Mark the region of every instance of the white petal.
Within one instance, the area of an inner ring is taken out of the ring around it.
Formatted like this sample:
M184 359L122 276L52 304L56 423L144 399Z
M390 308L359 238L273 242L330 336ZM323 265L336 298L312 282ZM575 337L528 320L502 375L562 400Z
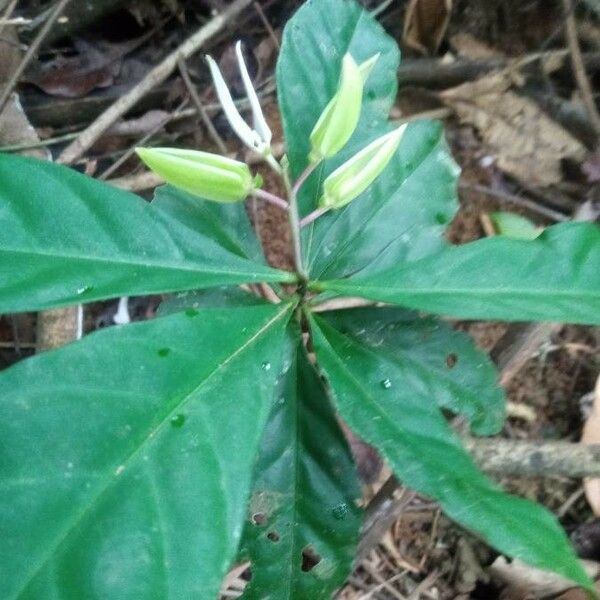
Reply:
M231 126L241 140L245 144L250 148L260 153L264 152L264 144L257 132L253 131L246 123L241 116L233 100L228 88L217 64L208 54L206 57L213 79L218 97L225 114Z
M272 133L265 119L260 103L259 99L253 86L243 56L241 41L236 42L236 52L240 71L242 78L251 107L253 115L253 124L255 129L266 145L270 146L272 138Z

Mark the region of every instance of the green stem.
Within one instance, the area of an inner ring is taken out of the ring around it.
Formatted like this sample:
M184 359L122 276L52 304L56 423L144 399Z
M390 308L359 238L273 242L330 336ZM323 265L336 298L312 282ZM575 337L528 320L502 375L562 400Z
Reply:
M297 195L290 182L289 175L286 168L283 172L283 179L289 199L288 214L293 250L295 268L303 284L308 280L308 275L304 268L302 254L300 234L300 224L297 200Z

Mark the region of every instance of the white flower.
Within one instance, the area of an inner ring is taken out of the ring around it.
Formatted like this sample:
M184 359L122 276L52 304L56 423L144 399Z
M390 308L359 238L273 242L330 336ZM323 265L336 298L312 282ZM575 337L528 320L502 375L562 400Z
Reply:
M266 157L271 155L271 147L272 133L265 120L258 97L251 81L243 56L241 44L239 40L236 45L236 52L241 76L252 111L253 117L253 129L246 123L236 107L226 83L216 62L208 54L206 58L212 75L219 100L226 116L231 126L243 143L251 149Z

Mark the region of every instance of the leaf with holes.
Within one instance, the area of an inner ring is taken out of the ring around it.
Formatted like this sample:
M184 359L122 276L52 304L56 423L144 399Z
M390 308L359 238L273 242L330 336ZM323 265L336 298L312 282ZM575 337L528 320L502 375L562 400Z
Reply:
M422 121L410 125L395 156L384 172L369 189L346 207L327 214L303 229L304 255L312 278L322 279L346 276L359 271L365 273L404 261L412 261L435 252L444 246L443 231L457 210L456 191L457 168L448 151L440 124ZM377 21L355 3L335 0L322 0L304 4L285 29L277 71L279 99L292 174L297 177L308 164L309 143L308 136L324 108L335 93L343 55L348 51L359 63L381 52L365 86L363 108L359 125L347 146L334 158L323 163L302 188L299 200L302 214L307 214L316 208L320 195L320 184L327 175L375 138L394 128L386 120L396 94L395 74L399 61L398 50L394 40L387 36Z
M434 401L424 401L421 396L406 392L405 371L395 358L389 355L370 339L342 333L336 329L324 318L312 316L311 330L318 361L330 385L338 410L353 431L378 449L389 462L396 475L410 487L439 501L446 513L459 523L479 534L500 551L523 560L536 567L552 570L590 589L594 587L578 561L564 533L551 513L540 506L502 492L479 471L449 428Z
M505 417L504 394L497 384L497 373L488 356L475 347L470 336L455 330L445 323L432 317L422 317L411 311L391 307L387 308L362 308L326 313L326 321L340 332L365 345L375 347L393 361L403 383L397 393L410 396L423 403L432 402L455 413L462 414L470 418L472 430L479 435L492 435L501 429Z
M566 223L550 227L533 240L521 240L496 237L448 248L429 258L405 265L401 265L373 275L315 284L316 288L382 301L465 319L486 319L556 321L589 324L600 324L600 228L592 223Z
M139 295L256 281L293 281L292 274L272 269L257 261L258 255L249 238L246 225L240 225L245 217L240 210L236 224L223 218L231 213L231 207L219 211L198 199L194 205L184 194L160 193L156 205L149 204L139 197L84 176L70 169L46 162L7 155L0 155L0 313L39 309L125 295ZM234 229L239 237L236 242L232 235Z
M65 348L30 359L0 373L0 437L3 446L0 467L0 597L6 600L118 598L122 600L214 598L236 550L242 529L255 458L270 408L280 363L284 328L290 316L290 305L268 306L180 313L149 322L101 331Z
M274 405L263 437L257 465L241 556L251 560L252 577L242 597L247 600L259 600L269 597L281 599L328 599L350 573L361 522L360 512L356 505L360 490L351 454L320 380L301 345L299 335L294 329L290 336L284 367L284 376L279 384Z

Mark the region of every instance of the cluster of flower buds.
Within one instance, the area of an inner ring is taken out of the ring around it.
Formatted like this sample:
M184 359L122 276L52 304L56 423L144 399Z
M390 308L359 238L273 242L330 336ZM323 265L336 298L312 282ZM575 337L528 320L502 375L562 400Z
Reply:
M197 151L166 148L138 148L137 153L144 162L167 182L201 198L218 202L238 202L259 189L263 183L259 176L254 177L246 164L220 155ZM348 142L354 133L360 118L364 86L379 57L379 53L359 65L348 52L342 59L341 72L336 93L324 109L310 135L311 148L309 162L312 168L322 161L335 156ZM407 126L403 125L373 141L333 172L325 179L319 206L321 210L337 209L343 207L367 189L386 167L396 152ZM271 147L272 133L266 121L244 60L241 42L237 42L236 51L241 77L252 113L252 127L245 121L238 110L220 70L216 63L210 56L206 57L224 113L236 134L247 147L259 154L277 171L281 171L281 166L274 158Z
M364 86L379 57L379 53L358 66L350 54L346 54L342 61L342 69L336 94L325 108L311 134L310 139L312 148L309 157L311 163L317 163L338 153L347 143L357 127L361 111ZM325 179L319 205L321 209L337 209L346 205L367 189L382 172L395 154L407 126L403 125L398 128L376 139L339 167Z

